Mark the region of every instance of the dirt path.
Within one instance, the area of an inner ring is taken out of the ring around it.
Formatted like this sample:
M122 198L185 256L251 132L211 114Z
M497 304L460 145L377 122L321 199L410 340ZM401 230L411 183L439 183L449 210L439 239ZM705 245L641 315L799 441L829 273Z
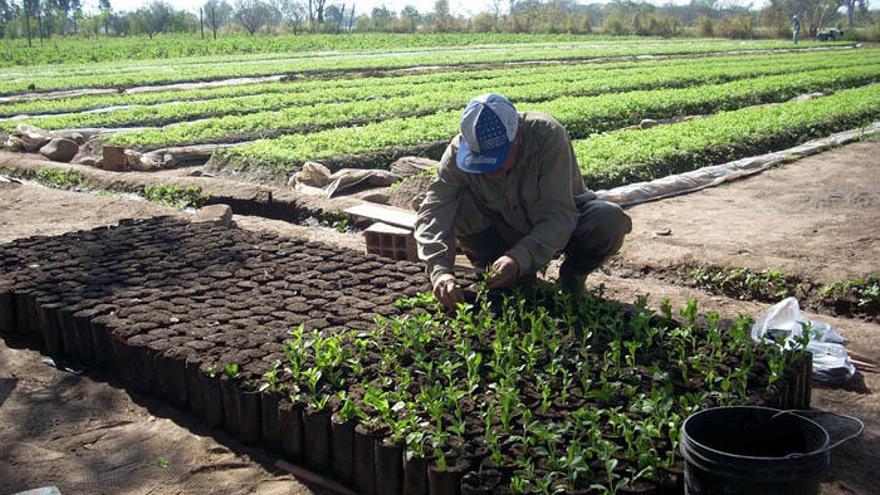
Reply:
M55 484L64 494L309 494L314 493L290 476L271 469L274 459L263 451L247 449L223 432L202 428L195 417L180 412L156 399L127 393L113 376L100 371L79 375L58 370L42 362L40 353L26 349L18 349L0 341L0 442L0 486L4 494Z
M770 267L788 274L803 275L823 282L862 276L880 269L880 170L876 157L880 154L880 139L854 144L788 164L742 181L692 194L637 206L628 210L635 220L633 233L627 238L622 257L627 264L659 268L695 261L730 266L742 266L759 271ZM670 235L657 235L666 230L670 231Z

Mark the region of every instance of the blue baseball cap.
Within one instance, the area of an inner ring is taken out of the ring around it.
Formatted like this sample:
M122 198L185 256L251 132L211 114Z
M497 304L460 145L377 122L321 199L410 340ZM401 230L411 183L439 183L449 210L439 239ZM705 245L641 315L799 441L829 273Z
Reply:
M463 113L460 128L461 138L456 159L458 167L464 172L476 174L497 172L506 162L517 133L519 121L517 113L512 103L506 98L497 94L485 94L476 97L469 102Z

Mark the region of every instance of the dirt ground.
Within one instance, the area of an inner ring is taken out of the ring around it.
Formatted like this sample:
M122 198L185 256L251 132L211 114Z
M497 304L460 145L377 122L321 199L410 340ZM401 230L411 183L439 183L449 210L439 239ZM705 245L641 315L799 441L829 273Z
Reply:
M272 468L274 459L259 450L247 450L222 432L202 430L195 419L151 399L127 393L112 377L91 371L82 376L59 371L41 362L39 353L0 340L0 445L0 494L55 483L66 493L163 494L192 493L312 493L302 484ZM871 166L880 151L880 141L856 144L784 166L752 178L702 192L630 208L635 227L620 257L624 264L654 269L689 261L744 266L758 270L770 267L820 280L837 280L879 270L880 250L880 170ZM115 223L119 219L183 213L143 202L0 183L0 243L31 234L54 234ZM865 435L837 449L822 494L875 494L880 483L880 410L878 373L863 373L846 389L814 388L813 406L821 410L853 414L866 422ZM639 294L649 294L655 306L664 297L681 307L688 299L698 299L703 310L717 310L724 316L759 315L768 305L716 296L651 278L625 279L607 273L590 276L589 285L605 284L608 296L630 302ZM234 217L241 228L299 235L362 250L361 237L253 217ZM856 320L810 315L831 323L850 340L849 348L874 360L880 360L880 325ZM837 435L846 432L844 423L828 425ZM672 235L656 235L667 228Z
M694 260L729 266L742 266L760 271L766 268L776 268L787 274L804 275L822 282L858 277L880 269L880 168L876 157L880 154L880 140L854 144L788 164L748 179L686 195L633 207L629 211L635 220L633 232L627 239L622 256L627 263L638 266L663 267ZM668 229L671 235L657 235Z

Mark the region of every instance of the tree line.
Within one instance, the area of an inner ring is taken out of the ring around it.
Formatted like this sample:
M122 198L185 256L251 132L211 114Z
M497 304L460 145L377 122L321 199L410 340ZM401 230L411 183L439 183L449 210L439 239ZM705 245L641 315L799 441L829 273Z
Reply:
M305 32L339 33L352 31L413 33L432 32L602 33L616 35L677 36L683 34L737 38L785 37L790 35L793 15L798 15L804 32L814 37L821 28L832 26L851 28L858 25L866 27L870 37L880 37L880 16L869 9L868 0L771 0L765 7L738 6L729 0L691 0L689 4L656 6L644 1L616 0L603 4L582 4L572 0L488 0L487 8L473 16L467 17L452 11L448 0L436 0L433 11L421 12L411 4L396 12L382 5L363 12L358 10L355 1L297 0L208 0L195 12L182 11L164 0L153 0L133 12L116 12L109 0L98 0L97 11L85 12L81 0L0 0L0 37L38 39L69 35L112 36L146 35L151 38L158 33L189 32L215 38L230 33L290 33L295 35Z

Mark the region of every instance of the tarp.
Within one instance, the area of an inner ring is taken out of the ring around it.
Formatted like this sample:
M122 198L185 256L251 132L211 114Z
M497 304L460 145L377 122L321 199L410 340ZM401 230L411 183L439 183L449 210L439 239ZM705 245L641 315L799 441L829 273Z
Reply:
M614 202L624 206L629 206L692 192L758 173L783 162L816 154L833 147L849 143L880 132L880 122L876 122L864 128L846 131L834 134L828 137L816 139L795 147L780 151L734 161L719 165L711 166L680 174L665 177L651 181L631 184L608 190L601 190L596 192L598 199Z

